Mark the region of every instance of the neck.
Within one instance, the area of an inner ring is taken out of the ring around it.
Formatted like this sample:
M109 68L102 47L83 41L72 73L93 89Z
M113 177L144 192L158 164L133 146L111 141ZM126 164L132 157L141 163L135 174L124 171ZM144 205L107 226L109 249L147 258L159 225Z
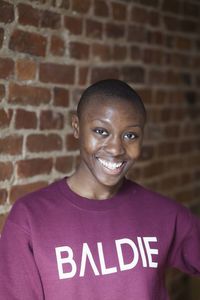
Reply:
M80 170L77 170L73 175L67 178L67 183L71 190L80 196L90 199L103 200L108 199L112 197L116 194L120 187L122 183L123 182L121 182L115 186L106 186L98 182L93 179L85 178L82 175Z

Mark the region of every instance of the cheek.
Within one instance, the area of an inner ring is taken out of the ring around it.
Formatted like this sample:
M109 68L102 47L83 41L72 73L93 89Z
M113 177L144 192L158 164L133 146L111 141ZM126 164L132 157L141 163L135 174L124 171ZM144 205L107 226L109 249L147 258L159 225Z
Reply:
M139 142L137 143L136 143L128 147L127 152L128 156L133 159L136 160L138 159L141 153L142 147L141 148L141 143Z
M86 151L91 153L95 152L98 148L98 143L97 139L94 138L94 137L87 134L85 135L83 135L81 140L80 141L80 145L82 149Z

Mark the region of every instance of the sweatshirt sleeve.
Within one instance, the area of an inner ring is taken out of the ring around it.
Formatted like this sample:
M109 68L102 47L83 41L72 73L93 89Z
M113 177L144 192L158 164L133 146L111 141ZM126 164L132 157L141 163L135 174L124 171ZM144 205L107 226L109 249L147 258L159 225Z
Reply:
M2 299L7 300L24 300L22 299L31 300L40 300L44 299L42 286L40 276L34 258L34 254L32 248L30 236L28 232L27 232L17 224L11 221L8 216L8 219L6 223L0 239L0 294Z
M171 249L169 257L169 265L191 275L200 276L200 220L197 216L192 215L188 209L182 208L178 214L176 218L176 223L174 233L173 241L171 245Z

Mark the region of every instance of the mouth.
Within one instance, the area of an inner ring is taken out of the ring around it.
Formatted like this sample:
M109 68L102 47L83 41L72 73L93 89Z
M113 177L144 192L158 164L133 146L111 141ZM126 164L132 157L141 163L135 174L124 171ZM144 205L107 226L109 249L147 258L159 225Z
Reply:
M112 162L99 158L97 158L97 159L103 168L109 172L109 174L117 174L121 173L122 170L125 164L125 162L124 161L116 162Z

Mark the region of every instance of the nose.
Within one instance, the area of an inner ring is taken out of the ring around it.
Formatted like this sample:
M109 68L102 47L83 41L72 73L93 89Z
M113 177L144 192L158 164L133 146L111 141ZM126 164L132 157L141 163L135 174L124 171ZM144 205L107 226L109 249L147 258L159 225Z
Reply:
M125 152L124 146L122 141L120 137L110 137L110 138L107 142L105 148L106 152L113 156L120 156L124 154Z

